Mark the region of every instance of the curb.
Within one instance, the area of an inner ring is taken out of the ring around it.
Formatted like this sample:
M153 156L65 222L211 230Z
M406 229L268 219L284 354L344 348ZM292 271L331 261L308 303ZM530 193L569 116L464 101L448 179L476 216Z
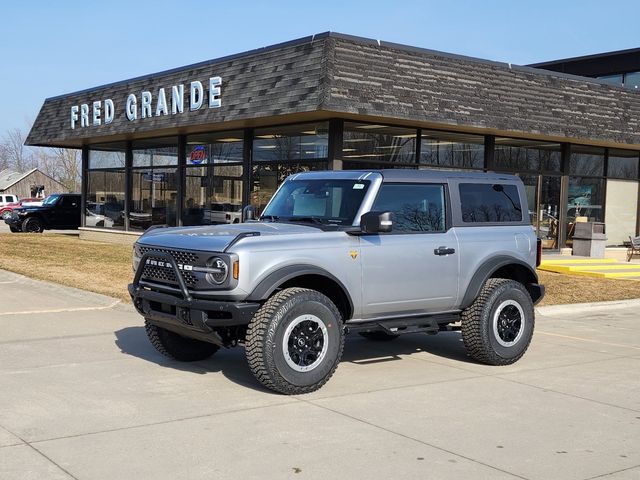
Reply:
M536 307L536 313L543 315L550 315L568 313L574 313L583 311L594 312L600 312L635 307L640 309L640 299L630 299L628 300L623 300L599 302L553 305L548 306Z

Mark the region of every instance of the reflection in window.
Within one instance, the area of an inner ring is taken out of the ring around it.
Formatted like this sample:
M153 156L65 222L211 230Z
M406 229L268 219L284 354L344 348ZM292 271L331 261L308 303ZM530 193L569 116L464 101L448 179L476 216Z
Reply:
M202 166L187 167L185 170L186 174L185 197L183 211L183 225L196 225L237 223L241 221L243 182L243 165L206 165Z
M554 171L559 172L561 167L561 148L560 144L517 139L496 137L495 142L495 151L494 156L495 168L499 170L516 171Z
M463 221L472 223L499 222L522 221L522 210L517 188L515 185L488 184L460 184L459 188Z
M576 145L571 147L570 174L574 175L591 176L602 176L604 172L604 148Z
M132 171L132 192L130 205L129 224L131 230L144 230L153 225L164 225L175 226L177 222L176 214L177 210L177 172L175 168L168 169L137 169Z
M567 209L567 236L568 244L571 244L572 239L575 228L575 221L601 222L603 219L603 194L604 180L596 178L574 177L569 178Z
M252 187L250 197L250 203L257 208L257 214L259 215L275 192L278 186L283 182L285 178L295 173L317 170L325 170L327 166L326 162L311 162L307 163L290 163L268 164L254 164L252 172Z
M89 152L89 169L108 168L125 168L125 157L126 145L122 142L115 143L96 145L92 146Z
M637 151L610 149L609 152L607 177L632 180L638 180L639 165L638 162L639 155Z
M243 131L233 131L231 132L221 132L209 134L190 135L187 138L186 165L202 165L212 163L243 163Z
M304 161L318 159L326 159L328 154L328 122L311 124L301 124L263 129L259 129L254 132L253 153L253 162Z
M97 227L119 229L124 229L125 185L125 173L122 168L121 170L103 170L89 171L87 174L87 183L86 190L87 194L85 216L85 226L90 227Z
M416 141L417 131L413 129L372 124L362 124L345 122L344 127L343 147L341 159L349 163L350 168L358 168L354 162L382 162L377 168L391 168L396 164L415 164Z
M640 72L629 72L631 73L626 73L624 77L624 86L628 88L635 89L636 89L640 88Z
M612 85L622 86L623 84L623 74L614 74L612 75L607 75L596 77L599 79L603 81Z
M374 203L373 210L382 212L389 211L394 214L394 221L393 230L400 232L440 232L445 230L444 187L439 185L383 184Z
M145 140L133 142L133 167L140 167L174 166L178 164L177 137Z
M482 169L484 166L484 137L482 136L424 130L421 135L421 149L419 163L434 167L442 167Z

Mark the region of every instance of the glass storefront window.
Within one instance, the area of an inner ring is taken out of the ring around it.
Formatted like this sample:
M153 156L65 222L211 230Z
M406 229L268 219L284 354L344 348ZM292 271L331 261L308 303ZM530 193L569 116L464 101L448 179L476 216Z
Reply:
M191 135L187 137L186 158L185 164L188 166L193 165L203 165L212 163L216 164L223 163L243 163L243 139L244 135L243 131L227 131L207 134Z
M637 180L639 171L639 154L637 151L610 149L609 152L607 177L631 180Z
M286 177L295 173L318 170L324 170L328 167L326 162L310 162L308 163L291 163L269 164L254 164L252 172L252 187L250 197L250 203L257 208L257 216L261 213L279 185L283 182Z
M495 149L494 156L495 168L499 170L516 171L530 171L534 172L543 171L559 172L561 167L561 145L556 143L550 143L527 140L496 137L495 142Z
M422 165L426 165L432 167L484 169L484 136L422 130L421 137L421 148L419 162Z
M185 196L182 219L184 225L201 225L239 223L241 218L243 195L243 165L207 165L205 166L192 166L185 169L186 176L185 183Z
M125 156L126 146L124 142L97 145L93 145L89 151L89 169L125 168Z
M329 125L327 121L322 123L300 124L255 130L253 145L253 162L305 161L319 159L326 159L328 155L328 135Z
M355 165L351 162L382 162L377 168L392 168L397 164L415 164L417 130L405 128L372 124L365 124L345 122L344 127L343 146L341 158L345 162L350 162L348 168L362 168Z
M86 192L87 192L85 216L85 227L91 227L111 228L124 230L125 185L125 171L122 169L114 169L112 170L95 170L87 172L87 179Z
M604 170L604 148L577 145L571 146L570 171L570 175L591 176L603 176Z
M146 167L173 166L178 164L177 137L169 137L171 138L152 139L134 142L132 146L133 152L133 167Z
M635 89L636 89L640 88L640 72L632 72L630 73L626 73L624 77L624 86L628 88Z
M623 84L623 74L614 74L612 75L606 75L598 77L597 78L605 82L613 85L622 86Z
M132 171L132 187L129 217L129 230L144 230L153 225L164 225L173 226L177 225L177 168L172 168L166 169L136 169Z
M580 221L597 222L603 222L603 202L604 180L599 178L577 177L571 176L569 179L567 209L566 217L567 225L567 240L572 239L575 228L575 223Z

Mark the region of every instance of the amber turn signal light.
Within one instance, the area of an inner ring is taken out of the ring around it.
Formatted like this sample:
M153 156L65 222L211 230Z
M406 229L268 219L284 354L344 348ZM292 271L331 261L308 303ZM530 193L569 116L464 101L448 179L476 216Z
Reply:
M237 280L239 277L239 261L234 261L233 266L233 278Z

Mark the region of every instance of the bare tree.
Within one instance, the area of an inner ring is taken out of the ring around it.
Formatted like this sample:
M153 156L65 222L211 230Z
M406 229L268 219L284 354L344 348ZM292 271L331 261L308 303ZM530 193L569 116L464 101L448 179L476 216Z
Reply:
M1 154L3 158L0 163L5 165L5 168L10 168L19 172L24 172L36 166L36 161L30 149L24 146L25 136L24 132L18 128L12 128L6 132L2 139Z

